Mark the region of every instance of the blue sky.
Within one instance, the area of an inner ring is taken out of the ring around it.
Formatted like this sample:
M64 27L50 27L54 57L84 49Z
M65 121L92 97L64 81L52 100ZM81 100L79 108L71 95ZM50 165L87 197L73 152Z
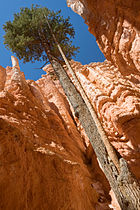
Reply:
M5 0L1 2L0 13L0 50L0 65L4 67L9 66L11 66L11 61L10 56L13 55L9 50L5 49L5 47L3 43L3 38L4 32L2 28L3 24L7 21L13 19L13 14L19 12L21 7L31 7L32 4L37 4L39 5L48 7L48 8L56 11L57 10L61 9L62 13L61 14L65 17L70 16L72 25L74 26L76 34L74 42L75 45L80 47L80 51L74 59L75 60L80 62L83 64L87 64L91 62L99 62L104 61L104 57L97 45L94 36L89 33L87 25L84 22L83 18L76 14L69 8L68 8L66 4L66 0L23 0ZM22 59L20 62L21 71L23 71L25 75L26 79L31 79L36 80L41 77L42 73L43 75L45 73L41 70L37 70L33 68L37 68L40 67L44 64L43 63L37 62L35 64L29 63L23 64Z

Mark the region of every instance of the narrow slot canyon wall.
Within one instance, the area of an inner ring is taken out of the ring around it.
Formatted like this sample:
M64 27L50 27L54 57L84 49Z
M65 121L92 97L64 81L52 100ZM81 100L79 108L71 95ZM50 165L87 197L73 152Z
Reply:
M73 10L85 19L85 23L89 26L89 30L96 38L98 44L107 59L104 63L93 63L83 66L78 63L72 62L72 65L76 72L97 113L100 120L112 144L123 157L127 160L132 171L139 180L140 176L139 165L140 157L140 11L140 1L135 0L125 1L119 0L115 1L111 0L68 0L67 3Z
M70 108L69 104L57 80L53 82L49 75L45 75L37 81L25 80L24 75L20 70L17 59L12 56L13 67L4 68L0 66L0 84L1 88L0 95L0 193L0 209L5 210L14 210L18 209L35 210L39 209L56 210L62 209L64 210L103 209L109 209L110 199L109 192L110 188L107 181L104 176L99 167L96 158L94 158L94 169L91 164L91 160L86 155L86 146L75 124Z

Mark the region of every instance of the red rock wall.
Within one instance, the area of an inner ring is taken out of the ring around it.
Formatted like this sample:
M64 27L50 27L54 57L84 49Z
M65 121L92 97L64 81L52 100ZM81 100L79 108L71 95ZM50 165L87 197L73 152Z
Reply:
M82 71L83 72L77 73L79 78L85 89L93 105L111 142L120 153L128 162L133 172L139 180L140 176L139 166L140 154L140 31L139 33L140 25L140 1L135 0L125 1L118 0L116 1L108 0L110 1L98 0L68 0L68 5L76 12L82 16L89 27L89 31L94 35L100 48L108 60L103 63L94 63L89 65L83 66L78 63L76 64L72 64L75 69Z
M109 197L109 185L101 172L97 163L96 159L94 159L97 166L93 171L92 167L86 155L86 148L73 120L71 116L69 105L59 85L52 82L48 75L36 82L32 81L25 81L24 75L15 67L7 67L6 71L7 75L5 85L4 83L0 95L0 193L0 209L8 210L23 209L29 210L30 209L35 210L39 209L56 210L62 209L64 210L102 209L109 209L110 198ZM4 67L1 72L5 72Z

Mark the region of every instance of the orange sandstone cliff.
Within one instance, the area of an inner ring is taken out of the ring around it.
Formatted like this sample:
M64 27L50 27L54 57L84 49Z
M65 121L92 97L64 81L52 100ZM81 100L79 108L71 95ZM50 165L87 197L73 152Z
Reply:
M132 171L139 180L140 176L139 164L140 158L140 11L140 1L134 0L126 1L116 0L118 1L107 0L68 0L67 3L73 10L84 18L86 23L89 27L89 31L95 36L98 44L107 59L104 63L93 63L83 66L81 64L72 62L72 65L77 73L78 76L95 109L102 124L112 144L123 157L127 160Z
M26 81L22 72L21 72L16 58L12 57L13 67L4 68L0 66L0 83L1 87L0 96L0 193L0 209L7 210L24 209L28 210L30 209L35 210L39 209L56 210L62 209L64 210L102 209L109 209L110 198L109 193L110 187L99 167L95 157L94 158L95 169L93 168L88 157L86 155L86 146L75 124L70 108L69 104L58 82L52 81L49 75L44 75L39 81Z

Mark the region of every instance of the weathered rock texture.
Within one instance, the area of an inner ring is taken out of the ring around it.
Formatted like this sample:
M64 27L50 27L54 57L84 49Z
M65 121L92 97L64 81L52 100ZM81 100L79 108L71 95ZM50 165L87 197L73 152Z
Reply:
M61 209L65 210L102 209L109 209L108 205L110 200L109 193L109 186L98 165L96 158L94 158L95 168L92 167L86 155L86 147L75 125L69 105L58 82L52 82L50 76L45 76L37 82L31 81L26 81L23 74L19 68L18 63L12 67L7 67L6 71L7 75L5 85L0 93L0 193L0 209L8 210L23 209L31 209L35 210L39 209L56 210ZM17 61L13 57L13 63ZM1 69L5 72L3 68Z
M95 36L102 51L108 60L103 63L94 63L88 66L83 67L79 64L76 68L83 69L83 77L80 73L79 77L88 94L109 137L111 142L125 159L127 159L133 171L138 178L140 178L139 166L140 132L140 90L139 92L140 84L140 35L139 31L140 27L140 15L139 11L140 7L140 2L136 0L137 1L102 1L80 0L82 1L73 0L69 0L68 5L76 12L84 18L89 27L89 31Z
M136 84L136 83L129 80L129 76L123 76L108 60L103 63L92 63L84 66L77 62L71 62L71 65L75 71L90 100L94 107L110 141L121 155L127 160L134 174L140 179L139 165L140 155L139 150L140 138L139 134L140 128L140 89L139 91L140 84Z
M127 160L132 171L139 180L140 176L139 168L140 152L140 90L139 92L140 84L140 11L140 1L135 0L125 1L119 0L115 1L109 0L110 1L98 0L67 0L68 5L77 13L85 19L85 23L89 26L89 30L96 38L98 44L108 61L101 63L94 63L83 67L74 63L72 64L75 69L82 69L82 72L77 72L78 76L86 91L110 140L110 141L121 155Z

